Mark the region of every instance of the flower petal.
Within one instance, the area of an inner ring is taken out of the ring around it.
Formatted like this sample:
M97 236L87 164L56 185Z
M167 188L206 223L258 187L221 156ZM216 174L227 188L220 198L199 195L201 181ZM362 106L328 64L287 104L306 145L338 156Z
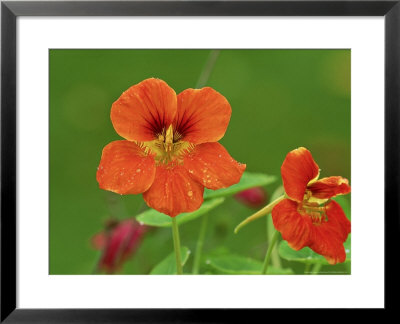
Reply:
M233 159L222 145L218 143L205 143L195 146L193 151L184 155L184 166L188 171L192 178L206 187L214 190L228 187L239 182L242 175L247 165L239 163Z
M328 199L338 195L341 195L350 193L351 189L348 183L348 180L342 177L338 176L333 176L331 177L323 178L313 183L308 187L312 192L312 196L319 199Z
M299 202L303 201L305 191L309 182L317 179L319 175L319 167L313 159L311 153L303 146L288 153L281 167L281 173L286 194L292 199Z
M175 91L169 87L167 83L159 79L151 78L143 81L131 87L122 94L118 100L113 103L111 110L111 119L116 132L121 136L130 141L151 141L172 123L176 113L177 105L177 100Z
M346 240L351 230L351 224L345 215L342 209L338 203L334 201L332 201L325 206L328 221L317 226L313 226L313 230L310 236L310 243L309 247L315 252L324 256L330 264L335 264L339 262L344 262L346 258L345 250L343 244Z
M160 212L173 217L181 213L194 211L201 207L203 200L204 187L190 177L186 169L180 165L178 165L171 167L163 165L159 165L156 169L156 174L153 185L142 195L148 206Z
M207 87L200 89L187 89L180 93L177 98L177 112L174 124L174 128L179 134L183 136L183 140L196 144L208 142L215 142L221 139L224 135L230 120L231 114L231 108L229 103L226 98L212 88Z
M100 188L106 190L121 194L136 194L144 192L150 187L153 182L155 174L155 161L153 156L145 154L144 150L139 146L132 142L122 140L112 142L103 149L101 160L98 169L96 177Z
M301 215L298 211L298 203L289 199L284 199L274 207L271 214L274 226L281 234L283 239L287 241L290 247L296 250L300 250L301 249L309 244L309 237L312 230L313 225L311 219L308 215Z

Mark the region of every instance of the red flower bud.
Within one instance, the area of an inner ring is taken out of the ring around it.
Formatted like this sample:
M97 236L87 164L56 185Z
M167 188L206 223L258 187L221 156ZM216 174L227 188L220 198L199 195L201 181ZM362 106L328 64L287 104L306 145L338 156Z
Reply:
M265 190L261 187L255 187L240 192L235 195L234 198L248 207L256 209L258 209L266 205L267 199L267 194Z
M101 249L102 253L98 265L98 270L110 273L114 273L120 270L124 262L133 255L139 245L145 231L146 231L146 227L141 225L132 219L128 219L120 222L108 222L105 230L97 234L92 237L92 244L95 249Z

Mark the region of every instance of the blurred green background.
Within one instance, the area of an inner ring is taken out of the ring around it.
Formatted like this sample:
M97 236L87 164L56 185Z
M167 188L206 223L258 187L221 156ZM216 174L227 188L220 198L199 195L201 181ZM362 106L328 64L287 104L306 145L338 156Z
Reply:
M133 216L143 207L141 195L119 196L99 189L95 178L103 147L112 141L121 139L113 129L110 119L110 109L113 102L129 87L149 77L156 77L164 80L178 93L185 89L194 88L210 54L210 50L50 50L50 270L50 274L92 274L100 254L91 247L90 238L102 229L105 221L111 216L123 219ZM227 131L221 142L235 159L247 165L247 170L280 176L280 167L288 151L301 146L308 147L322 170L321 177L339 175L350 179L350 50L221 50L206 85L212 87L225 96L232 106L232 117ZM231 252L263 261L267 246L265 239L265 218L250 224L237 235L232 234L234 227L253 212L231 198L210 213L203 255ZM122 273L142 274L147 273L166 256L173 251L171 228L155 228L148 232L134 257L125 264ZM194 251L201 221L197 219L180 227L181 243ZM347 265L323 266L323 272L345 271ZM284 262L284 266L292 267L296 273L303 273L304 264ZM266 188L270 194L281 184L280 180Z

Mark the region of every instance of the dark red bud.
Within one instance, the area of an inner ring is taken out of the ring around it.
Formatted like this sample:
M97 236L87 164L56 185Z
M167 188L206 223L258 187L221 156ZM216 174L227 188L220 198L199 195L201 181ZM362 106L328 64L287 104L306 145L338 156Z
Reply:
M265 190L261 187L255 187L240 192L238 193L234 196L236 200L251 208L258 209L265 206L267 202L267 194Z

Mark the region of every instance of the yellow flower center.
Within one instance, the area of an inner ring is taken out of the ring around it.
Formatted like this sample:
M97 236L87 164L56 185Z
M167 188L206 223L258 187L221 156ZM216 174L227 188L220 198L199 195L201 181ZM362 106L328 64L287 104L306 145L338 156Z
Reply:
M188 142L181 140L182 135L174 130L172 124L166 129L163 129L161 133L157 134L155 139L151 141L145 142L140 143L141 146L145 148L145 152L149 154L155 154L155 159L157 164L169 164L172 162L175 164L183 164L183 155L193 149L194 145Z
M306 215L310 216L312 221L314 225L319 225L324 222L328 221L325 204L327 201L327 199L319 199L312 197L312 193L310 190L306 190L304 197L303 202L299 204L298 211L301 215Z

